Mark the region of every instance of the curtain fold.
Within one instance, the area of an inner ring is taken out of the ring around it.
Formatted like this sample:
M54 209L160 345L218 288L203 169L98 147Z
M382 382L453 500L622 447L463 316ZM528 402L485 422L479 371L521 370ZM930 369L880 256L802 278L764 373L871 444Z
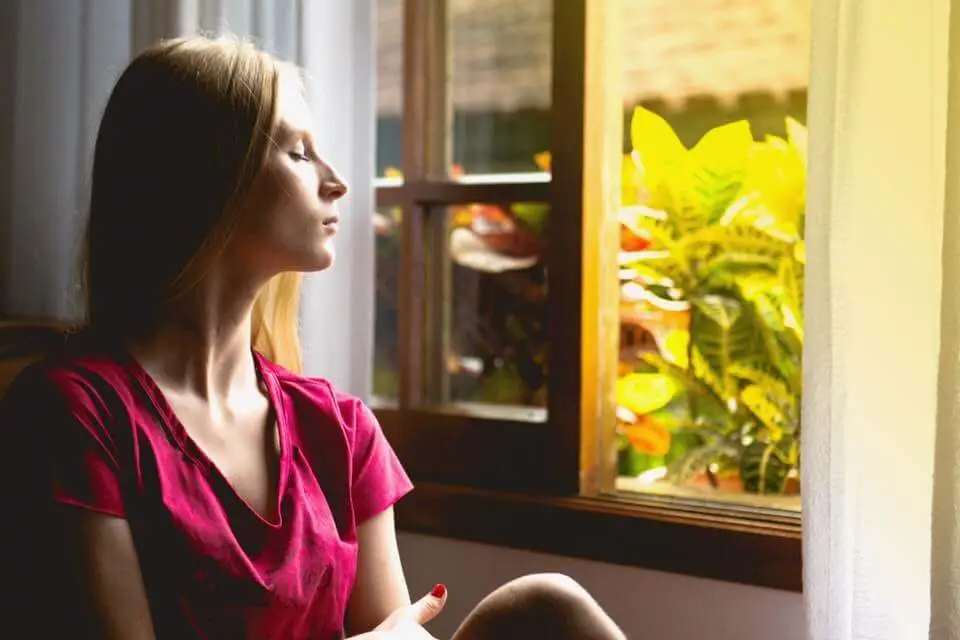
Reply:
M959 397L954 379L940 373L957 365L946 326L959 320L948 316L957 303L953 260L943 264L940 252L954 240L945 236L945 221L958 212L945 205L944 191L955 178L946 172L949 47L950 0L914 0L905 4L868 0L814 0L809 113L809 154L802 464L805 592L810 640L917 640L930 636L932 591L956 584L960 571L953 565L942 582L934 579L931 559L936 550L932 511L943 510L954 518L945 537L957 538L956 507L951 491L934 495L934 482L952 482L957 450L940 450L948 468L934 466L938 432L957 428L947 407Z
M949 49L952 60L948 66L948 100L945 106L947 123L945 207L942 267L943 271L940 368L938 386L938 421L934 473L932 553L931 557L932 581L931 589L932 609L930 639L935 640L960 640L960 179L960 107L960 11L954 9L949 16Z

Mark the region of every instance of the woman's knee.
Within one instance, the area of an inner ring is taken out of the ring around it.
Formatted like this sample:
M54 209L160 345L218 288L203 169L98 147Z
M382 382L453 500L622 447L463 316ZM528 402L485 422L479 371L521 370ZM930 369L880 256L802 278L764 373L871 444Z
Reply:
M514 596L523 602L528 607L539 610L550 611L564 610L581 607L594 603L593 597L574 579L562 573L539 573L524 576L507 583L502 589L512 591Z
M617 628L592 597L578 582L566 575L557 573L530 574L510 581L487 596L469 616L455 636L456 640L485 640L489 638L554 638L558 640L581 638L623 638Z

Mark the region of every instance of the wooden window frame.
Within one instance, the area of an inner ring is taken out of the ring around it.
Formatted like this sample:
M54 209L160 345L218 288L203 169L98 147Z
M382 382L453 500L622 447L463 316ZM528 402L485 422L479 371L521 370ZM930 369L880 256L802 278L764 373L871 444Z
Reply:
M399 390L396 407L374 407L383 428L418 488L397 506L398 526L403 530L617 563L682 574L793 591L802 590L801 516L735 505L641 495L613 496L613 469L599 464L612 429L614 368L610 360L616 356L615 318L600 314L616 307L615 267L599 248L617 242L609 217L616 204L610 202L612 172L597 169L622 140L622 116L608 30L618 3L607 0L554 0L551 129L564 135L551 135L552 180L474 184L447 180L450 111L446 98L447 31L446 0L404 0L403 182L376 189L377 207L402 207L399 330ZM431 208L464 203L502 204L520 201L550 204L546 265L551 281L547 300L549 379L546 421L481 417L456 406L426 406L423 381L429 376L430 349L444 292L436 272L444 268L443 244L429 240L443 230Z

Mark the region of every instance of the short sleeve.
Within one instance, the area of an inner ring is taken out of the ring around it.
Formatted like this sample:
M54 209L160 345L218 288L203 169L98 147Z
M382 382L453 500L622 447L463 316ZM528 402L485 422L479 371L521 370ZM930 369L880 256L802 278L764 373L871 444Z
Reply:
M37 483L35 495L45 495L57 502L118 517L125 516L122 498L116 447L109 427L112 422L106 405L91 384L75 372L55 370L43 372L27 371L16 381L4 400L0 416L0 430L4 439L23 442L29 455L35 458L29 481Z
M382 512L393 505L414 487L371 410L355 398L352 402L353 440L352 455L351 500L353 504L355 519L358 524Z

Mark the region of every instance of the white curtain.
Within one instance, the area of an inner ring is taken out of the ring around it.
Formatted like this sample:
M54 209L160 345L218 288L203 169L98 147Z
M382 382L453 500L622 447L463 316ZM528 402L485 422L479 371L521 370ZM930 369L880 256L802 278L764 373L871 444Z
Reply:
M960 554L957 493L958 464L957 429L960 413L960 257L958 172L960 168L960 121L957 53L960 46L960 18L949 0L881 2L874 0L814 0L810 129L803 463L805 596L810 640L960 640Z
M72 319L80 313L77 276L79 240L87 198L93 143L100 114L115 80L133 54L161 37L222 30L256 39L265 49L305 67L312 104L318 119L319 148L348 179L352 191L343 206L344 222L338 242L338 263L331 271L305 279L302 319L307 372L325 375L346 390L363 395L368 392L372 350L373 262L372 199L374 108L372 0L4 0L0 2L0 313Z

